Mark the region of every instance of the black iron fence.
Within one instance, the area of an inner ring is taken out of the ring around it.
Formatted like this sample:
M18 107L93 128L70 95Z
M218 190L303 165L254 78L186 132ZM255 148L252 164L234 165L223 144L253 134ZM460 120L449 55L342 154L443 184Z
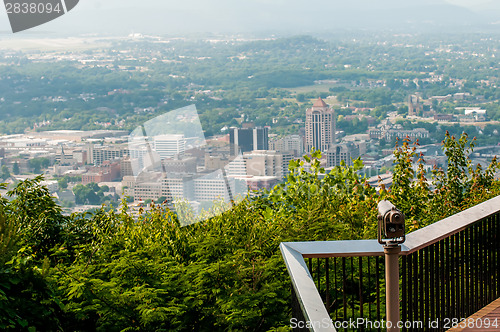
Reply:
M499 213L476 222L461 231L424 248L401 257L400 267L401 289L401 321L423 321L427 331L444 331L450 328L458 322L468 317L500 296L500 225ZM414 327L405 330L409 331L423 331Z
M307 258L306 261L316 286L334 325L338 326L337 330L346 330L350 328L341 328L342 324L347 325L347 322L364 318L371 322L382 321L385 317L385 295L384 272L384 258L380 256L366 257L352 257Z

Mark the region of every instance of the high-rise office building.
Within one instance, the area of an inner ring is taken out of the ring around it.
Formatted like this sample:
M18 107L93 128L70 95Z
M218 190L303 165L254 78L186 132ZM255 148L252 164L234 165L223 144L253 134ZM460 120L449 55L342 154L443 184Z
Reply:
M284 137L272 140L269 141L269 149L274 150L280 152L289 152L295 154L293 155L301 157L303 153L304 148L303 139L300 135L289 135Z
M180 156L182 157L186 149L186 140L183 135L173 134L165 135L154 136L153 140L154 144L154 149L159 155L161 159L167 158L171 158L175 156Z
M335 111L330 107L319 97L318 100L313 104L312 108L306 109L306 152L310 152L313 147L318 150L325 152L335 145L335 134L336 126Z
M232 148L231 155L238 155L241 151L241 153L256 150L269 150L268 139L268 128L236 128L232 127L230 130L230 143Z
M255 151L243 153L243 158L245 162L246 170L246 175L259 176L273 176L278 178L282 178L289 174L289 170L288 169L289 163L293 158L292 153L283 152L254 150Z
M129 150L127 146L123 145L99 146L92 144L88 144L86 148L86 152L90 163L96 166L100 165L104 162L116 159L120 159L129 155Z

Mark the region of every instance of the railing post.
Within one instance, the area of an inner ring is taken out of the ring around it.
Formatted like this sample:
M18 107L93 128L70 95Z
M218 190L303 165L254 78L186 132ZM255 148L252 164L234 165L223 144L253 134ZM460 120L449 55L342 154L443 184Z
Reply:
M386 298L386 309L387 331L390 332L399 332L400 330L397 325L400 320L399 290L399 254L401 251L401 245L388 242L390 243L384 245L385 261Z
M405 216L389 201L383 200L378 203L378 242L383 245L385 257L386 302L386 323L388 332L400 332L398 325L400 320L399 291L399 255L401 251L401 243L405 242L406 237L405 232Z

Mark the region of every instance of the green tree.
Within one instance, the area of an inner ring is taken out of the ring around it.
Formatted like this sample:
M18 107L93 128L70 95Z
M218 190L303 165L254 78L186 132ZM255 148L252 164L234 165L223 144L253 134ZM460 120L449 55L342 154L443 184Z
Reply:
M447 165L445 169L434 168L432 172L432 182L433 190L429 187L424 168L425 162L423 154L416 154L418 143L411 146L411 142L408 138L403 140L401 146L396 146L393 182L389 192L383 190L382 197L387 194L390 200L406 214L410 230L416 229L463 210L476 204L480 201L493 197L498 194L498 181L494 182L494 175L500 166L495 157L485 169L479 164L474 168L470 159L474 146L474 139L470 141L467 134L463 133L458 139L447 132L442 143L444 152L447 159Z
M61 225L67 220L61 214L60 208L56 205L48 190L40 185L42 177L21 182L12 191L7 192L12 198L9 203L0 196L0 263L0 317L0 330L60 330L59 317L62 311L51 284L47 278L49 273L51 251L56 245L62 243Z
M73 187L73 192L75 195L75 203L78 204L87 204L96 205L100 204L100 200L96 193L96 192L91 184L84 185L80 184L77 185Z
M161 204L165 202L166 200L167 202L167 198L166 196L162 196L158 198L156 202L159 204Z
M63 178L57 180L59 188L62 190L63 190L67 189L68 185L68 181L67 177L63 177Z
M42 169L43 169L47 168L50 164L50 163L49 159L48 159L44 157L40 158L34 158L29 160L28 163L29 167L33 170L33 173L40 173Z
M0 177L3 181L4 180L8 179L11 175L9 170L7 166L5 165L4 164L1 168L1 172Z
M109 202L113 201L113 198L105 197L104 193L109 191L109 187L105 185L100 187L97 183L90 183L86 185L78 184L72 188L75 195L75 204L87 204L96 205L103 204L107 201Z
M17 162L16 161L13 165L13 172L16 176L17 175L20 173L19 163Z

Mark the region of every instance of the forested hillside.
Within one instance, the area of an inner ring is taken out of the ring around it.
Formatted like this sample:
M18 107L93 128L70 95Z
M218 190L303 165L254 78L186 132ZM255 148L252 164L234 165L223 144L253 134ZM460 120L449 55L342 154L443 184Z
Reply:
M210 40L145 38L96 41L81 50L64 51L36 50L26 51L0 50L0 134L8 134L59 129L131 129L156 116L195 103L206 137L223 133L223 127L238 126L240 121L252 121L258 126L270 126L272 134L296 133L305 119L305 109L319 96L335 96L336 104L332 105L340 115L353 115L352 109L342 107L378 108L365 114L375 118L372 127L387 117L388 112L397 110L401 116L408 113L404 106L409 94L419 93L424 99L458 93L467 94L466 99L433 104L432 109L438 113L460 112L455 108L476 106L486 109L489 120L500 120L498 77L495 59L499 43L498 37L478 34L456 35L406 35L357 33L332 36L329 40L303 36L262 40ZM366 133L367 125L358 126L353 121L344 119L337 127L348 134ZM479 141L490 134L477 133ZM494 123L491 130L500 129L499 123Z

